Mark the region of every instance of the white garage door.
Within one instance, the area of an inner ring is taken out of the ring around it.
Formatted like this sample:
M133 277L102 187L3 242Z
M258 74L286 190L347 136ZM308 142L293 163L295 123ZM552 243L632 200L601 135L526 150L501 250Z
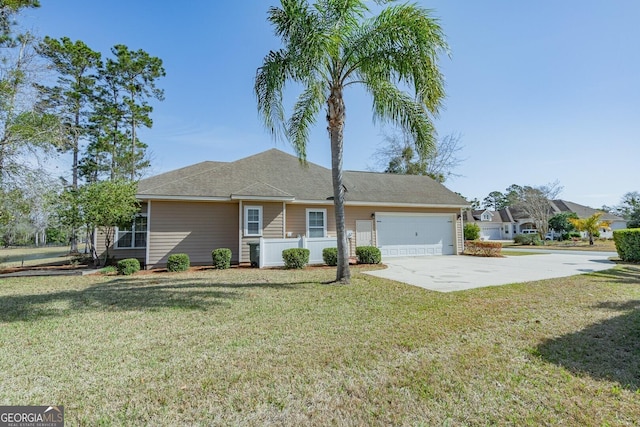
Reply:
M383 257L407 256L442 255L454 255L454 230L453 217L449 215L405 214L406 215L376 213L377 242Z
M493 225L492 226L484 225L480 225L480 234L482 239L489 240L501 240L501 227Z

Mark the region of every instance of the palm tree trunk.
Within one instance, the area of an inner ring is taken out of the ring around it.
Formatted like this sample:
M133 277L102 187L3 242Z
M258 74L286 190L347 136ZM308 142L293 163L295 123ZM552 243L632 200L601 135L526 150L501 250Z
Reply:
M338 86L334 86L327 102L328 106L327 118L331 144L332 172L332 179L334 194L335 220L336 225L338 258L336 278L336 282L346 283L350 283L349 252L345 228L344 191L342 176L343 150L343 134L345 118L345 107L342 92L342 87Z

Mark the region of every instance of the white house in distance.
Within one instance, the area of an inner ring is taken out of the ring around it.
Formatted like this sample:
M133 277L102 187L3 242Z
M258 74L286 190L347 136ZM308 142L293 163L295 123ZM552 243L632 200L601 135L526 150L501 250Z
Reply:
M533 220L520 210L512 208L506 208L497 211L487 210L489 209L481 210L465 211L463 218L465 223L475 223L479 225L480 229L480 238L484 240L511 240L516 235L521 233L525 230L535 229L536 227ZM580 218L587 218L600 211L595 209L572 202L563 200L552 200L549 205L553 215L565 212L573 212ZM601 219L610 221L610 226L599 231L602 238L612 238L614 230L622 229L626 228L626 221L621 217L605 212Z

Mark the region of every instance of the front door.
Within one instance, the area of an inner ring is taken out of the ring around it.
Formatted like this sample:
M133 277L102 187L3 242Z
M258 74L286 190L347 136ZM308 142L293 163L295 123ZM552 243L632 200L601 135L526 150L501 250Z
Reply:
M372 221L368 220L356 220L356 246L372 246L373 244Z

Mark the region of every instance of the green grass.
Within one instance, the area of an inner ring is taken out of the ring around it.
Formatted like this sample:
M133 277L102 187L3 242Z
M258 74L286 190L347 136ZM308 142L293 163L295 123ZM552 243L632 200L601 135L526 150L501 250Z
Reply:
M521 256L534 255L538 255L543 254L543 252L537 251L512 250L506 249L501 250L501 255L508 256Z
M354 269L352 286L326 285L335 275L333 268L296 271L241 269L116 277L112 276L0 279L0 405L64 405L68 425L571 425L635 425L640 417L640 270L632 265L589 275L444 294L364 275Z
M526 245L520 245L513 243L504 243L503 248L514 247L525 247L532 250L540 249L569 250L573 251L577 250L582 251L603 251L616 252L615 244L612 239L604 239L606 240L595 239L594 245L589 245L588 240L580 240L576 242L571 240L559 241L544 241L543 245L538 246Z
M68 256L69 250L69 246L49 246L38 248L30 247L0 248L0 269L3 268L27 266L36 266L50 264L68 263L72 261L73 257ZM84 250L84 246L80 249Z

